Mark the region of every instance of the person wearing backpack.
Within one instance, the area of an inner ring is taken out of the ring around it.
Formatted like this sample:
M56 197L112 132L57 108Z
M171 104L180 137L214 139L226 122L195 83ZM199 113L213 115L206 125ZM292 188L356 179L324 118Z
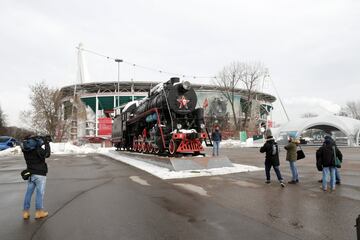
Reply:
M335 146L336 150L339 155L339 156L338 157L341 162L342 164L343 157L341 151L337 148L336 143L333 138L332 139L330 135L329 137L328 135L324 137L324 141L323 145L325 145L325 141L329 141ZM340 166L336 166L335 170L335 174L336 184L340 185L341 183L340 169L338 168L341 168L341 164ZM316 153L317 161L317 167L319 171L322 171L321 163L318 162L320 161L318 156L318 152ZM322 183L322 179L321 179L317 182ZM340 156L341 154L341 157L339 157ZM318 166L319 165L321 166Z
M35 219L40 219L48 216L48 212L44 210L43 204L43 200L45 191L46 181L46 177L48 169L45 159L46 158L50 157L50 146L49 142L52 139L45 137L35 137L27 136L23 141L21 145L23 154L27 165L27 169L31 174L28 180L27 188L24 199L23 212L23 219L26 220L30 218L30 208L32 195L35 190L36 192L35 206L36 210L35 215Z
M331 137L327 136L324 141L323 145L317 150L316 155L317 163L319 171L321 168L322 170L322 189L323 191L327 191L327 179L330 174L330 187L331 191L335 191L336 177L336 164L335 157L337 157L341 162L342 160L342 154L335 144Z
M291 184L297 184L299 181L298 173L296 165L297 157L297 147L299 143L297 140L290 137L287 145L284 147L287 152L286 156L286 160L289 161L291 173L292 173L292 180L287 183Z
M269 184L270 182L270 172L272 166L274 170L280 183L281 187L285 187L285 185L279 168L280 164L279 157L279 149L277 144L272 136L268 136L265 143L264 144L260 149L260 153L265 153L265 165L266 183Z

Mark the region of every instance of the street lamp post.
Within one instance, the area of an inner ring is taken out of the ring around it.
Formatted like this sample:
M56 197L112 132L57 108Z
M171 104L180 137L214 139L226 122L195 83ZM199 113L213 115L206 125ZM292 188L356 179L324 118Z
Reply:
M117 62L118 68L118 76L117 91L117 98L118 100L117 99L118 103L117 105L119 108L120 104L120 63L124 61L121 59L115 59L115 62Z

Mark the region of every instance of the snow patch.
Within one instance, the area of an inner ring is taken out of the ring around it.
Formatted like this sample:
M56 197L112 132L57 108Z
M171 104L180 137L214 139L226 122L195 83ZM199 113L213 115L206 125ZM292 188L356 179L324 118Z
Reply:
M77 146L70 143L50 143L51 151L52 154L85 154L96 153L100 153L103 151L108 151L103 149L105 149L106 148L102 148L100 145L96 144L86 144L81 146ZM112 149L114 148L109 148Z
M6 149L2 151L0 151L0 157L12 156L21 155L22 155L22 152L20 146L16 146L16 147Z
M129 178L133 181L142 185L146 186L150 186L150 185L146 180L142 179L138 176L130 176Z
M159 178L164 179L177 179L197 177L207 176L224 175L234 173L244 172L259 171L264 169L253 166L238 164L233 164L233 167L227 167L207 169L197 170L172 171L167 168L161 167L145 162L131 158L121 155L119 155L116 151L112 150L105 150L101 152L101 154L130 165L137 168L147 172Z
M201 187L191 184L183 183L174 183L174 185L178 186L184 189L197 193L202 196L208 196L207 191Z
M263 140L260 140L254 141L253 138L249 138L245 141L247 142L242 142L239 140L234 140L230 139L224 140L220 142L220 147L225 148L238 148L249 147L253 147L257 148L262 146L264 144Z

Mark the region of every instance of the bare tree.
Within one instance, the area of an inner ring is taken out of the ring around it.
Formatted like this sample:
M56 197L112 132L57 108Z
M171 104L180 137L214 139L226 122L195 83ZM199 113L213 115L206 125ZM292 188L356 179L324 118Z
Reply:
M264 79L268 74L268 70L264 66L262 63L257 62L252 64L246 63L241 64L243 69L241 81L242 85L246 92L245 95L245 109L243 109L244 114L243 129L247 129L247 122L255 115L252 112L251 104L256 97L256 90L260 81Z
M346 111L351 118L352 116L352 118L360 120L360 101L350 101L346 103L346 108L345 106Z
M23 128L13 127L6 127L5 129L6 135L11 136L18 140L22 140L23 139L27 136L29 135L33 135L34 134L33 132Z
M44 82L41 82L29 87L31 90L30 98L31 102L30 102L32 109L29 111L23 111L21 119L27 118L30 119L31 129L35 130L38 133L44 134L48 134L55 138L57 130L57 127L62 125L61 122L62 115L61 106L62 93L58 90L50 87Z
M262 63L254 63L234 62L229 65L224 67L222 71L218 75L215 81L215 84L225 89L222 93L229 102L231 106L233 115L234 122L236 130L240 129L239 128L239 124L236 117L235 104L235 90L238 86L245 90L244 100L245 99L242 110L244 114L244 119L242 123L242 129L248 130L248 123L251 119L251 117L255 117L252 113L252 103L256 96L256 90L260 81L269 73Z
M6 116L1 108L1 105L0 108L0 135L4 135L6 133L4 133L6 125Z
M234 124L237 131L239 129L235 108L235 89L239 83L241 79L241 75L242 73L241 68L241 64L237 62L234 62L229 65L224 67L222 70L215 79L215 84L225 89L221 92L224 96L229 102L230 103L233 115Z

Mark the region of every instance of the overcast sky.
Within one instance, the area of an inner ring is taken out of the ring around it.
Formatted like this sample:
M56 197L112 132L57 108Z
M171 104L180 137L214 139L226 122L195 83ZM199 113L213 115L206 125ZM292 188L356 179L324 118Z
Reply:
M130 62L167 71L200 76L214 76L226 65L233 61L260 61L269 68L272 79L291 117L310 110L314 112L336 111L349 100L359 100L360 80L360 2L355 0L305 0L301 1L283 0L250 0L218 1L192 0L172 1L168 0L96 1L56 1L36 0L30 1L0 0L0 106L8 116L8 125L20 124L18 117L20 111L28 108L29 85L45 80L50 86L59 87L76 83L76 47L81 41L86 48L114 57L118 57ZM88 65L89 81L117 81L117 68L114 62L94 55L84 54ZM167 80L170 76L122 65L121 70L121 80ZM277 103L274 115L276 121L285 121ZM273 92L273 86L269 82L268 91Z

